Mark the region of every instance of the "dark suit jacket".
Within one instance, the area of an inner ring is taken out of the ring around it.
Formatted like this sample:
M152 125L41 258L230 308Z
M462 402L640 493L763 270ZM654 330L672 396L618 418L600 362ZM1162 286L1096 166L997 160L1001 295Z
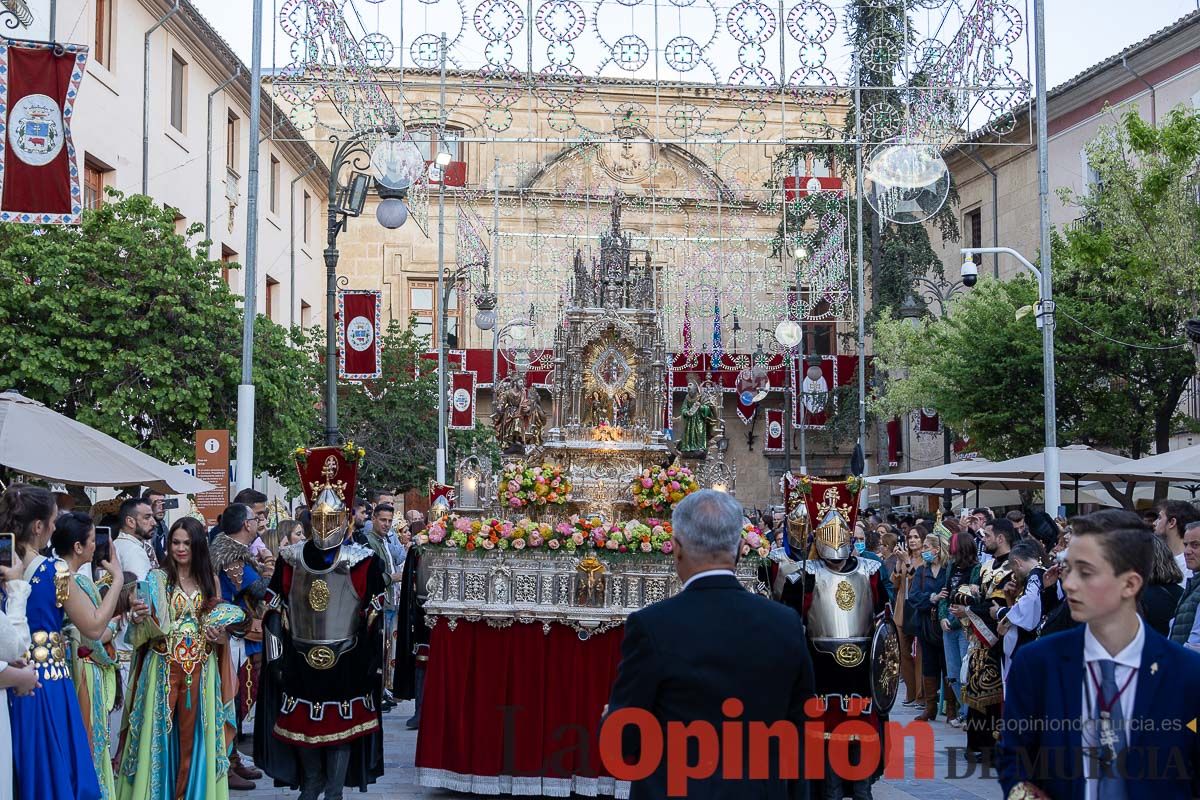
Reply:
M1082 739L1078 723L1082 713L1084 625L1035 641L1018 650L1010 671L1003 711L1005 727L994 760L1005 796L1020 782L1030 781L1055 800L1084 800L1085 782L1076 759L1081 757ZM1127 787L1129 800L1189 800L1200 795L1200 735L1187 728L1200 716L1200 694L1193 683L1200 672L1200 655L1170 642L1147 625L1130 727L1126 764Z
M720 575L702 578L677 595L636 612L627 619L618 674L611 693L609 715L623 708L647 709L658 721L664 743L667 722L707 721L719 732L723 722L734 719L747 723L741 730L748 731L750 721L772 722L791 720L803 747L803 702L813 695L813 672L802 620L795 610L744 590L735 577ZM777 759L771 758L771 780L722 780L726 770L720 749L712 778L688 781L685 795L692 800L804 797L804 782L780 780ZM631 800L648 800L668 797L666 754L653 775L632 785ZM638 761L641 746L633 727L626 727L623 745L627 765ZM728 697L742 701L744 710L738 717L723 716L721 706ZM698 750L694 747L688 763L697 764ZM798 751L795 761L803 771L803 753ZM744 766L750 765L747 748L742 747Z

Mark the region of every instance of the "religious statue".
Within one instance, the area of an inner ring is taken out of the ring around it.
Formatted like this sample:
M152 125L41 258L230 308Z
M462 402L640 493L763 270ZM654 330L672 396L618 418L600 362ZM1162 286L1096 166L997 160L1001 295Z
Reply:
M492 421L497 441L504 453L524 451L525 438L521 416L523 403L525 396L522 379L513 374L498 383L492 415Z
M613 424L622 428L631 426L633 422L635 413L635 397L633 393L626 390L618 393L613 399Z
M679 448L680 452L689 457L704 458L712 431L717 423L716 411L701 394L699 386L695 380L689 381L687 394L683 404L680 416L683 422L683 433Z
M541 394L538 388L530 386L525 392L520 404L520 419L523 432L523 442L527 445L531 444L538 445L542 444L542 436L545 425L546 417L541 405Z
M590 393L589 398L590 404L586 422L593 427L607 423L612 424L612 419L610 398L601 390L597 388Z

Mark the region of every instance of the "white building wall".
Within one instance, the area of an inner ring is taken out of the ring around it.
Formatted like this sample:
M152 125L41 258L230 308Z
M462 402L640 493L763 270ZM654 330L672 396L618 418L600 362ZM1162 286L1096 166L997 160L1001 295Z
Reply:
M243 76L212 96L212 140L208 136L208 95L234 74L230 51L216 47L217 33L183 0L179 11L149 36L149 70L148 195L180 211L180 229L205 220L206 196L211 197L211 258L221 259L224 254L241 265L246 253L249 128L248 68L243 65ZM264 96L260 154L259 245L256 306L260 314L268 311L268 280L277 282L271 293L271 319L283 324L324 324L325 268L321 257L325 200L324 173L319 169L296 181L292 199L288 196L294 178L307 171L317 156L306 143L276 139L273 134L282 114ZM105 184L128 194L143 192L143 119L145 34L173 7L167 0L109 0L112 6L111 51L108 67L90 57L77 103L73 134L82 173L85 159L106 169ZM96 0L57 0L57 39L96 46ZM175 130L170 120L172 54L178 54L186 63L183 131ZM34 25L21 35L40 40L49 38L49 0L33 0ZM235 173L226 169L226 122L231 109L239 118ZM271 157L279 160L278 204L272 211L270 197ZM244 295L245 269L232 269L229 278L233 291ZM308 242L304 242L303 195L309 193ZM207 155L211 155L212 181L206 180ZM311 309L301 319L304 303Z

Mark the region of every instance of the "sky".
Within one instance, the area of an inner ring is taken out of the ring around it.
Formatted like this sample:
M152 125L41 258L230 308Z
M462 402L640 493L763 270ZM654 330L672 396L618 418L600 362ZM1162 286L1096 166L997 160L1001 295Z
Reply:
M1045 0L1047 24L1047 71L1050 86L1055 86L1200 7L1199 0ZM249 61L251 38L251 17L247 3L228 0L192 0L245 61ZM273 38L277 39L278 55L275 61L280 67L287 63L286 47L291 41L280 31L276 31L275 12L286 0L264 0L267 28L264 37L264 62L267 67L271 66L270 49ZM352 0L361 10L374 7L369 0ZM1015 0L1015 5L1022 6L1021 0ZM1031 11L1024 14L1029 20Z

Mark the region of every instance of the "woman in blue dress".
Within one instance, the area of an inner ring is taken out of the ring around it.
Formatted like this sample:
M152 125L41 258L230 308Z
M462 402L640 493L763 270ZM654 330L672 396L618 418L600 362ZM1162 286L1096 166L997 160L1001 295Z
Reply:
M116 557L102 565L113 577L113 588L98 608L82 591L72 591L73 582L65 561L39 555L51 538L57 508L52 495L45 489L24 485L12 485L0 498L0 531L13 533L31 590L26 606L31 643L27 662L37 670L41 686L28 696L9 698L17 800L100 800L101 793L72 678L67 642L63 633L64 613L84 636L98 640L114 613L124 578Z

